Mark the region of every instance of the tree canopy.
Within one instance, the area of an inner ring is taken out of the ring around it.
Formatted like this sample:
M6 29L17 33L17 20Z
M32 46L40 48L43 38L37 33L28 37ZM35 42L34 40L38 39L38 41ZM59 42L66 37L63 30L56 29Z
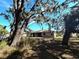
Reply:
M31 1L33 0L28 0L24 3L23 12L20 13L22 14L21 17L29 18L27 17L30 17L30 21L30 22L35 21L40 23L41 22L48 22L49 21L52 25L51 24L52 29L57 30L57 26L58 28L60 26L59 30L61 28L62 28L63 25L64 27L64 23L62 19L63 19L63 15L71 14L71 11L79 9L78 8L79 3L78 5L79 1L77 0L65 0L61 2L62 1L56 0L51 1L53 0L38 0L40 1L36 0ZM6 13L5 17L7 20L8 18L10 23L10 19L12 21L11 19L13 19L14 15L15 14L13 14L15 10L13 9L17 8L17 6L20 7L18 6L19 4L20 3L22 3L18 1L22 1L21 0L17 0L15 1L16 0L12 1L14 2L10 4L13 4L8 10L7 12L9 13L12 13L7 15L7 13ZM25 19L23 19L21 23L21 20L20 23L21 25L23 21ZM29 24L28 28L30 26ZM18 5L17 3L16 2L18 2ZM29 16L33 16L31 17ZM19 18L21 19L23 18L21 18ZM12 26L12 22L11 23ZM52 23L53 22L55 23Z
M16 45L17 42L19 42L21 38L21 35L24 31L27 28L28 24L33 21L37 22L37 23L48 23L48 26L50 24L51 27L54 28L54 30L59 30L60 27L62 29L62 27L64 27L64 25L63 25L64 23L63 23L64 21L63 20L66 15L72 15L73 14L73 12L75 12L79 10L79 0L65 0L61 3L58 0L33 0L33 1L32 0L12 0L12 6L6 11L7 13L2 13L0 15L4 15L4 16L10 22L10 28L11 28L11 31L10 31L10 38L8 38L14 42L12 45ZM28 9L29 4L31 7L29 7L29 9ZM31 3L30 1L32 1ZM33 4L32 2L34 2ZM26 4L28 5L26 6ZM18 35L18 34L20 34ZM28 9L28 10L27 9ZM18 39L18 40L17 39ZM17 40L17 41L16 41ZM14 44L15 43L15 44Z

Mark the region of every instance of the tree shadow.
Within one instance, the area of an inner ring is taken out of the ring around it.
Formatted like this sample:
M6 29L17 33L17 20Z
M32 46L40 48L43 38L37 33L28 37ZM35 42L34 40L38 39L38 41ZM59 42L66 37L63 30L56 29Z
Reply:
M46 43L45 42L44 40L38 47L37 50L38 48L37 54L38 52L38 58L41 59L59 59L57 56L48 52L48 48Z
M70 49L73 54L73 56L77 59L79 59L79 50L75 49Z
M39 59L57 59L64 58L59 55L65 53L65 49L69 49L69 47L64 47L62 46L60 41L51 41L51 43L46 43L44 40L38 47L39 51L36 51L41 53L38 53Z
M72 59L76 58L74 59L79 59L79 51L78 47L75 47L75 48L71 46L69 47L64 47L62 46L60 41L55 41L57 42L53 42L49 43L43 42L38 46L38 50L37 51L39 59L65 59L72 58L70 59L74 58ZM77 44L78 46L78 43ZM76 46L76 45L75 44L75 46Z
M79 50L77 46L75 45L77 47L71 47L73 46L67 47L67 48L62 46L60 41L52 41L49 43L43 40L43 41L39 43L37 47L32 47L36 49L35 50L33 49L35 51L36 51L37 56L33 56L33 55L29 57L23 58L26 59L69 59L67 58L75 59L73 58L78 59L79 59ZM22 59L23 55L22 54L24 53L17 51L14 52L5 59ZM75 43L78 45L79 43ZM75 44L70 44L73 45ZM28 52L23 52L26 53Z
M14 51L13 53L9 55L6 59L22 59L21 56L22 54L18 51Z

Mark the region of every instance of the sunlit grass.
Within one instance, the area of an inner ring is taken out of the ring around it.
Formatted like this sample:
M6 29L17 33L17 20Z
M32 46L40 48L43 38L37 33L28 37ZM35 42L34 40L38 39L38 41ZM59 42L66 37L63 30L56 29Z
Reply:
M8 46L6 41L1 41L0 44L0 59L4 59L13 52L16 51L16 48L9 46Z
M5 41L1 41L0 44L0 48L2 48L6 46L7 46L7 42Z

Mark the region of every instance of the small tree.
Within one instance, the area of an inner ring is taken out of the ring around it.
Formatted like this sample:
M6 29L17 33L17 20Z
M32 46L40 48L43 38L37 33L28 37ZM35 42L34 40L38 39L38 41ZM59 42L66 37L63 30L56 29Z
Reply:
M0 35L4 35L9 33L8 32L6 29L6 26L2 27L4 26L0 25Z

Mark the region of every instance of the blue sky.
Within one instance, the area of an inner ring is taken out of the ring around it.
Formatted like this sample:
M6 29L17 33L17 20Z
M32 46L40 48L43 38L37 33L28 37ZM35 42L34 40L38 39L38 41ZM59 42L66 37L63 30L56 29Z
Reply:
M12 0L0 0L0 12L4 12L5 14L5 10L9 8L10 7L11 7ZM43 26L40 25L34 22L30 24L29 23L29 28L33 30L33 31L42 30L42 26L44 30L48 29L48 25L47 24L43 24ZM10 28L9 23L7 20L6 21L4 17L0 16L0 24L4 26L7 26L7 30L10 31L10 30L9 26ZM26 5L27 9L25 10L30 11L30 9L34 3L35 0L29 0L31 1ZM66 0L55 0L58 1L61 5L61 3L65 1ZM69 6L70 7L74 5L74 3L70 3ZM64 10L66 11L62 11L64 12L68 12L70 10ZM47 0L43 0L45 1ZM29 4L30 3L30 6ZM52 14L52 16L53 16L53 15ZM50 17L51 17L51 16L50 15Z

